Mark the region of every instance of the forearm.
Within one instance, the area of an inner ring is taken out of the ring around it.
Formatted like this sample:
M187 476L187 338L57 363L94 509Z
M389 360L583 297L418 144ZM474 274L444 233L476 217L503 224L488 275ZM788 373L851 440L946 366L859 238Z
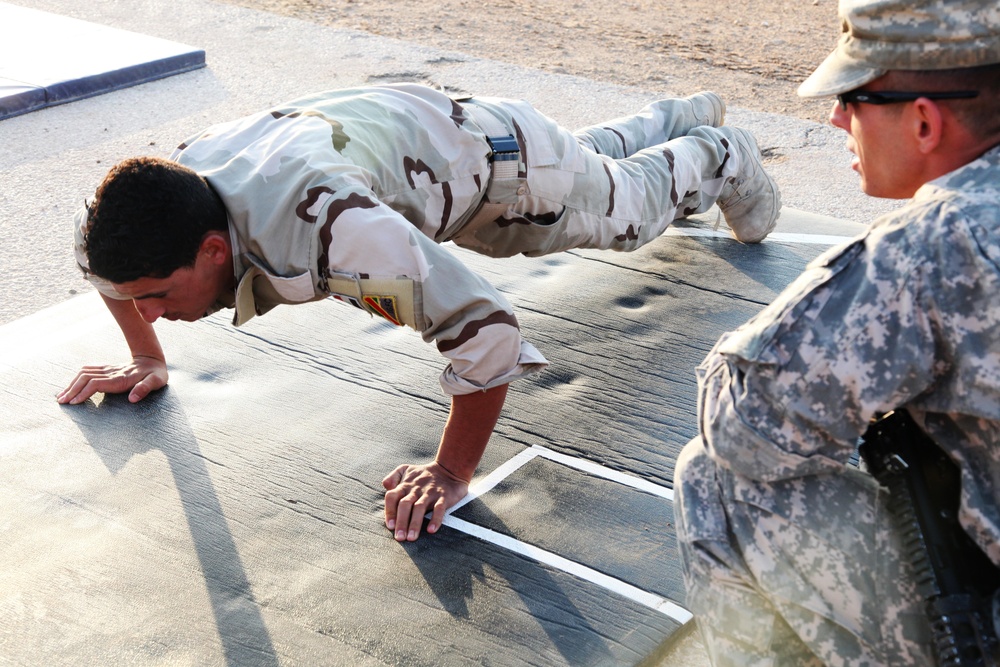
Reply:
M487 446L505 402L508 385L504 384L481 392L453 396L450 415L444 430L435 461L451 475L466 482L471 480Z
M124 337L133 357L147 357L165 361L165 356L152 324L142 319L131 300L119 300L110 298L101 294L102 298L118 325Z

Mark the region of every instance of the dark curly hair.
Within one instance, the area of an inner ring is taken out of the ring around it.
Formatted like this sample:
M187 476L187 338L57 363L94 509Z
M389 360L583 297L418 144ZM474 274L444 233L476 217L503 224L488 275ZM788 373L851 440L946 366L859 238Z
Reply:
M99 186L88 210L85 245L91 273L115 283L129 282L143 277L166 278L179 268L193 266L202 240L207 232L228 230L228 218L224 204L205 179L192 170L175 162L153 157L139 157L125 160L113 167Z

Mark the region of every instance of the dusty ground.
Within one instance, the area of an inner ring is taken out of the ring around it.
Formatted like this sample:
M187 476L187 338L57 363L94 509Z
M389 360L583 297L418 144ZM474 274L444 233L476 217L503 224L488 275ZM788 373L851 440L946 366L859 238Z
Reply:
M535 68L680 95L711 89L721 94L730 105L825 122L829 101L802 101L795 94L796 87L833 48L837 35L836 0L746 0L736 3L717 0L419 0L225 0L236 4L331 25Z

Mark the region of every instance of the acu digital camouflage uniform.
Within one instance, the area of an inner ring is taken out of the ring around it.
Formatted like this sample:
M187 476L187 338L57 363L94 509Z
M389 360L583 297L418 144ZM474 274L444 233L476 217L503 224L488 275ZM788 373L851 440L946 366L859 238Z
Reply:
M872 417L902 406L961 470L960 524L996 565L1000 566L1000 147L995 146L973 161L920 187L905 208L876 220L865 235L820 257L768 307L741 328L722 337L698 370L700 437L687 444L678 459L675 477L677 530L690 610L694 613L715 665L931 665L930 630L912 570L887 511L887 493L869 474L847 464ZM840 94L874 80L904 61L915 67L963 67L1000 62L1000 10L995 2L843 0L844 34L838 48L799 90L804 96Z
M1000 146L975 161L922 187L907 206L876 221L865 235L818 258L778 299L739 330L723 336L698 370L700 437L685 447L677 463L678 533L688 578L688 607L703 619L718 664L810 664L810 653L831 665L929 665L927 620L886 515L885 493L869 475L846 465L871 417L902 405L961 468L961 524L996 565L1000 560ZM772 659L776 644L785 654L785 662Z
M728 149L735 130L698 126L721 124L724 106L715 94L654 103L638 114L571 134L523 102L486 98L460 102L425 86L404 84L320 93L235 121L216 125L183 143L171 157L206 178L228 209L238 287L234 304L236 326L282 303L302 303L332 296L421 332L451 362L440 379L447 394L465 394L503 384L545 366L544 357L520 337L516 318L505 298L439 244L447 240L490 256L539 255L572 248L632 250L661 234L675 218L708 208L740 167L740 154ZM492 183L489 199L509 204L498 218L472 227L469 223L484 196L490 176L490 148L483 130L470 118L467 105L473 101L516 137L521 157L515 177ZM88 267L84 244L85 210L77 218L77 256L81 267ZM89 276L106 295L120 298L108 284Z

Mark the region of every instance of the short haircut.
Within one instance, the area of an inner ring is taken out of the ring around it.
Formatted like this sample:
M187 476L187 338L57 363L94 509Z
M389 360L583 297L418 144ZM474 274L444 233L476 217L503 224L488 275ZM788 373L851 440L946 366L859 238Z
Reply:
M1000 142L1000 63L975 67L941 70L893 70L887 74L888 84L892 89L931 92L974 90L980 92L977 98L950 100L935 100L939 104L947 105L962 124L976 136L982 138L995 138Z
M146 277L165 278L179 268L193 266L203 238L209 231L228 231L228 217L224 204L205 179L192 170L175 162L155 157L139 157L125 160L112 168L97 189L94 199L88 206L85 246L91 273L114 283L124 283Z

